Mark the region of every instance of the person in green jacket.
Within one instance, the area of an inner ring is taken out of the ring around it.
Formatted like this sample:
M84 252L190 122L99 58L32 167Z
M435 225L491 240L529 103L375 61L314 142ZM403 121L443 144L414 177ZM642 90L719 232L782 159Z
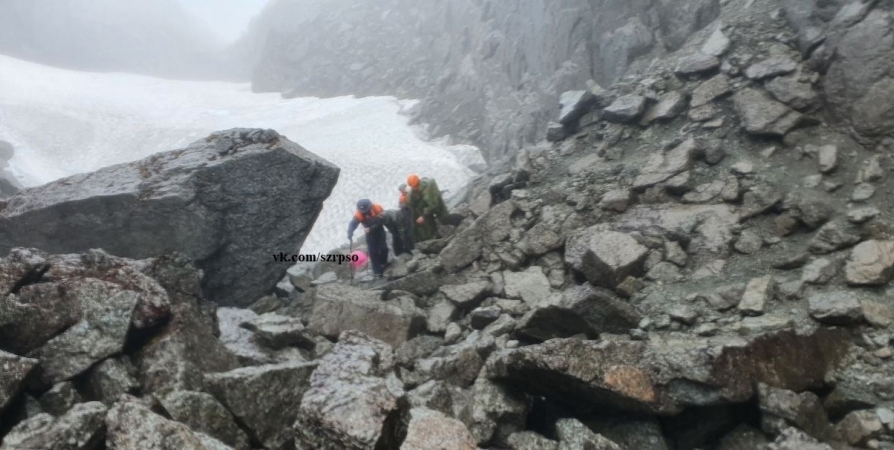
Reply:
M410 175L407 180L407 184L412 188L407 201L411 214L414 219L413 235L415 243L440 238L437 224L449 214L436 181L429 178L420 179L417 175Z

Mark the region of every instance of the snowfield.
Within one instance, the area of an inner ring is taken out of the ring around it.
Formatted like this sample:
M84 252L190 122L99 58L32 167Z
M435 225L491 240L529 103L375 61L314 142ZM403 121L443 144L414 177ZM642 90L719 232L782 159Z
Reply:
M450 146L424 141L400 111L413 103L388 97L351 97L282 99L279 94L252 94L249 84L177 81L120 73L90 73L65 70L30 63L0 55L0 139L12 142L16 151L9 168L25 186L35 186L77 173L93 171L104 166L141 159L156 152L178 149L217 130L240 127L271 128L342 168L340 178L301 252L322 252L346 244L347 223L359 198L369 198L388 209L397 207L398 187L410 173L436 178L442 190L458 191L474 173L464 165L482 161L477 149L467 146ZM289 249L270 249L272 253Z

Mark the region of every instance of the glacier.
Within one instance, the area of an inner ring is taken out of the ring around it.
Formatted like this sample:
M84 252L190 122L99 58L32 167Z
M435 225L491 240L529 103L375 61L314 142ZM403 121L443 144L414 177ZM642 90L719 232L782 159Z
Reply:
M403 111L415 102L388 97L282 98L278 93L253 94L248 83L179 81L122 73L79 72L40 65L0 55L0 139L12 143L16 151L9 169L24 186L35 186L78 173L88 172L110 165L141 159L154 153L180 148L217 130L241 127L273 129L311 151L338 165L342 170L339 181L302 248L302 252L325 252L347 243L345 232L357 199L369 198L388 209L397 208L398 186L412 173L435 178L446 194L458 192L475 173L468 166L484 162L475 147L425 140L421 129L410 125ZM275 252L289 249L270 249Z

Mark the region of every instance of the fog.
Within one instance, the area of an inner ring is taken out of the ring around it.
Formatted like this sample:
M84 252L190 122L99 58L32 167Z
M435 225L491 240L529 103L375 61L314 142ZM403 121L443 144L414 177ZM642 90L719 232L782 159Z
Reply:
M110 72L118 71L181 79L234 79L239 62L228 48L243 32L252 17L264 7L266 0L145 0L139 1L107 0L1 0L0 5L0 53L35 62L69 69Z

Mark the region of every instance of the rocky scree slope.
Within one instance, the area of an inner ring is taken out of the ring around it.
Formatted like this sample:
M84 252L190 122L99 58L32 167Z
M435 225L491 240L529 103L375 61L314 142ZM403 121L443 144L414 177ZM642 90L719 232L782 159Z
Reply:
M455 212L467 217L441 240L421 244L412 256L395 259L384 285L352 285L346 268L325 263L291 269L273 291L246 309L219 306L201 294L199 277L190 258L177 255L129 261L98 251L59 256L17 247L0 264L0 357L6 370L0 372L1 448L155 448L486 449L894 449L894 365L891 346L894 317L894 211L890 208L894 144L890 136L862 133L829 102L828 87L837 81L832 69L855 73L886 61L885 41L863 42L863 65L838 66L836 42L868 26L891 25L891 3L796 3L758 1L724 3L718 19L666 57L604 89L583 85L562 95L562 111L548 127L550 141L523 148L512 171L478 180ZM803 32L792 24L806 6L816 43L802 47ZM872 72L883 87L886 72Z
M449 135L462 142L479 145L491 163L513 156L517 148L543 139L546 122L559 110L554 106L560 93L592 79L608 85L624 74L637 57L677 50L690 34L716 19L720 9L719 0L608 0L604 1L566 0L554 1L530 0L509 2L486 0L434 1L393 0L357 3L349 0L313 1L282 0L274 3L255 21L241 45L254 63L253 89L261 92L278 91L290 96L385 95L422 99L414 117L429 125L433 136Z

